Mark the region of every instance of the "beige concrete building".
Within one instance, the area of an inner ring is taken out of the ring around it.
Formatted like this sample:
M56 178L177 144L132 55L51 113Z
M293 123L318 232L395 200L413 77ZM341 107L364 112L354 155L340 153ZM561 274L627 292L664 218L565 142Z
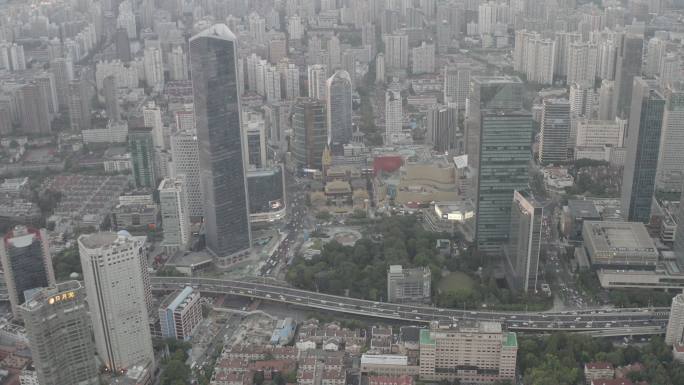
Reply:
M440 160L423 163L409 163L402 167L400 181L397 187L397 191L396 202L403 204L409 202L429 203L435 201L456 201L459 197L458 185L456 175L456 169L453 163L440 159Z
M361 358L361 372L365 374L381 375L388 376L415 375L419 374L419 367L416 365L410 362L408 357L404 355L369 354L363 354Z
M655 244L643 223L635 222L584 221L582 233L585 248L593 266L612 268L642 269L654 267L658 261L659 254Z
M463 383L476 384L492 384L499 380L515 380L517 349L517 338L515 333L502 330L501 322L485 322L465 321L449 326L444 326L433 323L430 329L422 330L420 336L420 379L424 381L459 380Z

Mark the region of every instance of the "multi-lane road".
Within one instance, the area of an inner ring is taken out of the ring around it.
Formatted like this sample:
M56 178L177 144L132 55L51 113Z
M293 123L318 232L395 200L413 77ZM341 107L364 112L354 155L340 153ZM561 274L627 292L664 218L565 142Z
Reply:
M621 335L662 333L667 323L669 308L651 308L584 310L556 312L509 312L461 310L379 302L319 293L266 283L195 277L152 277L153 291L168 291L178 289L189 285L205 293L235 295L287 303L299 306L369 317L425 323L433 321L453 321L466 319L499 321L512 330L536 332L553 331L609 331L613 334Z

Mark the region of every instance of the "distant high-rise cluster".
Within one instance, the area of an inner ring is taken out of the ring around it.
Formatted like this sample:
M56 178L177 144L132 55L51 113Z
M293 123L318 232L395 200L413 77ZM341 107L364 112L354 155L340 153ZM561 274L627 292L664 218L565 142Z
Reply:
M529 32L525 30L516 31L516 38L514 56L514 69L525 74L528 81L543 84L552 84L553 80L553 76L555 49L555 41L543 38L539 33Z
M20 323L9 360L23 356L27 338L35 370L22 367L19 383L49 385L113 383L151 385L170 375L179 355L173 345L154 351L151 338L173 338L191 344L187 382L200 381L213 348L232 341L222 330L203 354L216 323L202 323L202 312L231 303L204 299L205 293L237 295L425 323L430 326L402 328L399 339L381 327L370 330L370 351L362 355L360 382L372 385L412 385L415 381L476 383L529 382L528 373L516 372L517 338L509 329L631 332L634 325L655 333L666 316L661 311L597 313L587 317L583 295L574 293L576 273L595 275L603 289L684 290L684 84L681 35L683 0L210 0L118 0L0 1L0 222L4 235L0 250L0 300L9 301L0 338ZM289 318L278 323L270 346L252 350L250 333L219 356L211 385L247 383L263 373L265 382L297 374L297 383L342 385L366 338L336 327L324 328L325 339L308 324L295 342L296 328ZM487 308L551 303L551 297L576 314L508 316L496 322L485 321ZM673 346L673 359L684 359L684 297L675 296L664 341ZM450 293L451 283L467 283L457 269L486 286L486 293ZM321 300L321 293L354 296L356 284L374 304L357 306L353 299ZM412 223L411 231L436 233L411 242L403 225ZM308 297L282 287L285 281L293 287L312 289ZM588 370L612 370L608 364L587 363ZM422 307L389 309L384 301ZM252 359L271 357L268 370ZM370 279L379 271L386 275L387 283ZM71 265L77 248L82 269ZM431 309L444 304L464 311ZM571 272L562 255L573 255Z

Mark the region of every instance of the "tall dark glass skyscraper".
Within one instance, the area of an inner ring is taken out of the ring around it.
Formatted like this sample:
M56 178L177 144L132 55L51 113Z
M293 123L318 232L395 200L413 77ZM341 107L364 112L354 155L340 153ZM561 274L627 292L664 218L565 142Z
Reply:
M630 114L629 110L631 103L630 101L633 95L632 88L634 78L641 75L643 50L643 36L637 34L629 33L623 36L619 49L616 66L615 87L615 110L618 116L625 117Z
M518 290L536 292L538 288L538 268L541 249L543 206L527 191L514 191L510 227L509 242L505 248L505 265L506 277L510 286Z
M636 76L633 86L632 104L630 112L626 149L626 154L621 193L621 204L622 214L628 221L649 222L652 200L655 188L665 102L663 95L656 89L657 85L653 82Z
M217 265L225 268L241 261L248 257L251 244L251 234L249 220L246 173L242 141L237 69L236 65L237 53L237 40L235 36L225 24L217 24L190 38L190 58L194 100L194 110L199 149L200 179L204 202L204 216L206 243L209 250L215 254Z
M468 150L469 164L472 150L476 157L474 167L477 171L477 193L476 238L479 249L486 253L498 253L508 241L511 217L511 205L514 191L527 188L529 164L532 158L531 146L533 131L531 114L522 110L522 82L518 77L473 77L470 104L473 108L470 113L468 129L475 131L468 134Z
M471 80L471 92L469 96L469 109L466 136L466 152L468 155L468 164L472 167L477 168L479 163L481 128L481 113L485 110L518 110L522 108L522 82L518 77L508 76L474 76Z
M19 306L27 300L35 290L55 284L55 279L49 249L47 233L45 229L38 229L22 226L16 226L4 236L3 240L0 244L0 261L4 269L4 276L8 291L12 311L15 317L20 317Z
M479 249L486 253L493 253L500 252L503 246L508 243L511 217L511 205L514 191L528 188L529 166L532 158L531 145L533 130L531 114L525 111L515 111L482 113L482 121L480 163L478 168L477 193L476 236Z
M131 153L132 167L133 174L136 187L143 188L156 188L157 183L154 160L154 146L151 128L147 127L140 127L129 130L128 138L129 152Z
M328 138L326 124L326 110L325 105L322 101L312 98L299 98L294 106L293 111L292 123L293 129L293 150L292 152L298 168L307 169L316 169L320 170L322 167L322 156L328 142Z
M326 87L326 105L327 109L328 143L331 147L336 144L346 144L351 140L352 132L352 84L350 76L348 72L343 70L338 70L327 80Z

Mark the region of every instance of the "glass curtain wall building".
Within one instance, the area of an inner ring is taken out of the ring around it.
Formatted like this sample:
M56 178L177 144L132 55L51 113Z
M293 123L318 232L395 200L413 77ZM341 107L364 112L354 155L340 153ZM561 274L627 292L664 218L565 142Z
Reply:
M249 255L251 244L251 235L249 219L246 172L241 124L237 69L236 67L237 39L225 24L217 24L190 38L190 58L193 89L196 127L199 147L200 173L201 188L204 201L204 214L205 232L207 248L215 255L217 265L224 268L246 259Z

